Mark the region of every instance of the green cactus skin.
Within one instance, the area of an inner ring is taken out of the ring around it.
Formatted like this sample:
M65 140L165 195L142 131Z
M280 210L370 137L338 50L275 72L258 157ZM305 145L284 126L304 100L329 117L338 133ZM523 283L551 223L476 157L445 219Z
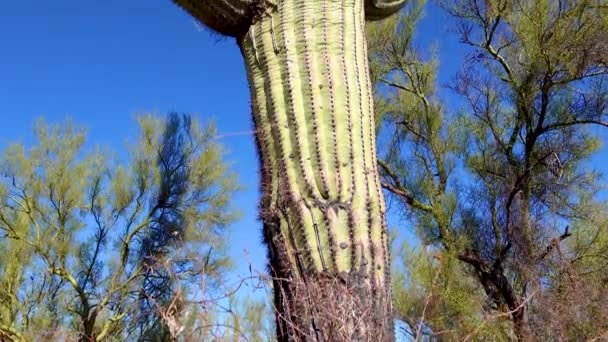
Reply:
M385 216L385 205L377 169L372 93L369 75L364 29L366 10L372 20L397 12L404 1L386 3L375 0L279 0L274 3L262 0L176 1L197 18L220 33L236 37L244 57L251 91L252 109L261 166L261 198L260 214L269 251L270 267L273 276L279 341L389 341L394 339L391 314L389 246Z

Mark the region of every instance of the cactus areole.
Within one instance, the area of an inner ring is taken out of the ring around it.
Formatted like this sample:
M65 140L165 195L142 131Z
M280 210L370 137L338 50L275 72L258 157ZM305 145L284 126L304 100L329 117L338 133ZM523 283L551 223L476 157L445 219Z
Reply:
M385 205L377 171L372 91L369 76L364 27L365 19L376 20L397 12L405 1L361 0L179 0L175 2L208 27L224 35L235 37L244 57L250 86L253 117L261 163L261 199L260 214L269 251L270 269L273 279L278 341L389 341L394 340L391 307L389 244L385 219Z

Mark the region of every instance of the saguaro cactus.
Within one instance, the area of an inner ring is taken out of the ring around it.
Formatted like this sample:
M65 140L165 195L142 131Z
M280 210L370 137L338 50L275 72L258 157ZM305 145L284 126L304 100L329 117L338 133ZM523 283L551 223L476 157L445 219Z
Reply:
M252 108L261 163L262 198L260 208L274 283L278 340L332 341L384 341L393 339L393 325L391 316L389 250L385 216L385 206L376 166L375 138L371 87L368 70L364 28L366 19L380 19L399 10L404 1L359 0L176 0L177 4L214 31L236 38L244 57L251 90Z

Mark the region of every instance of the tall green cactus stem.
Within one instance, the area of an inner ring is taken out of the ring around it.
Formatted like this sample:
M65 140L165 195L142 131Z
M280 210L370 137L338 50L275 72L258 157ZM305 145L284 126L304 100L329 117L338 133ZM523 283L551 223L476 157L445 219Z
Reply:
M261 164L262 197L260 209L274 283L278 340L347 341L385 341L394 339L391 313L389 245L385 217L385 205L377 171L372 93L368 70L364 25L365 15L377 19L399 10L403 0L387 3L377 0L286 0L202 0L177 2L205 24L221 33L236 37L244 57L252 96L252 109Z

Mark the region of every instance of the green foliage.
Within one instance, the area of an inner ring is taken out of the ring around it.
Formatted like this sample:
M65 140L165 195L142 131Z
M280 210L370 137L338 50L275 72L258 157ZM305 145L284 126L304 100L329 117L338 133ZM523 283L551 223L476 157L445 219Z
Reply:
M368 29L368 37L370 44L371 73L377 82L376 97L377 116L383 125L382 129L389 133L379 162L381 169L388 178L383 182L384 187L390 186L394 189L409 190L400 192L400 197L420 212L419 231L431 243L440 234L450 234L446 229L454 215L457 200L451 189L447 189L447 182L455 167L455 155L460 152L463 146L459 128L460 121L445 117L442 104L436 93L436 56L432 53L426 58L412 46L415 26L421 15L424 2L413 2L401 18L392 19Z
M416 48L413 42L423 3L413 2L401 18L372 26L368 31L372 78L376 84L377 117L382 121L378 128L384 137L379 160L383 185L403 207L404 212L410 217L423 244L441 252L444 267L437 278L450 277L449 292L433 285L429 273L432 263L420 269L421 261L408 252L406 276L396 276L404 290L395 289L397 314L416 329L426 298L432 299L428 311L425 321L432 332L453 329L452 336L465 336L474 329L474 338L499 334L508 340L512 332L520 339L556 340L579 335L591 337L606 328L599 324L590 324L592 314L603 317L606 311L589 301L577 306L577 314L566 314L576 295L603 303L598 296L605 287L601 280L590 276L588 266L579 260L593 260L594 249L602 250L606 231L597 224L598 212L604 205L598 197L600 176L584 163L599 150L600 143L591 126L607 127L608 90L606 4L583 1L493 1L464 0L442 3L460 34L460 40L470 48L464 68L456 74L450 88L462 100L459 112L447 112L436 88L437 58L430 47ZM472 286L455 303L450 296L465 288L452 277ZM588 234L595 237L583 249L580 243L570 245ZM457 303L465 303L470 312L459 312ZM501 324L506 319L512 320L512 326Z
M276 333L274 319L274 313L271 305L270 298L254 299L247 297L239 301L233 300L231 304L231 314L229 320L232 324L232 328L227 328L228 331L232 330L230 334L232 335L231 341L240 341L245 339L251 342L257 342L276 341Z
M487 320L485 324L483 293L477 284L476 279L466 272L462 263L447 253L433 251L430 247L426 250L412 247L407 242L397 249L396 257L399 262L396 266L398 271L393 278L394 291L393 296L396 318L406 323L410 331L404 335L411 334L415 337L419 328L420 335L451 340L460 340L477 329L483 323L483 328L476 332L476 337L482 340L490 338L497 340L508 340L508 326L504 318Z
M590 204L586 206L588 212L583 220L573 219L573 236L564 242L547 261L550 273L547 279L547 289L537 306L534 307L535 325L546 325L540 330L542 339L547 340L563 339L568 340L593 340L608 330L608 299L605 294L608 289L608 264L605 259L608 254L608 216L606 216L606 205L596 205Z
M147 330L171 330L169 322L179 326L188 301L198 295L195 286L203 281L211 287L231 265L225 253L225 226L236 218L228 203L238 184L221 157L221 147L213 140L215 133L213 126L202 127L189 117L170 114L166 121L149 116L139 117L140 136L131 149L126 162L113 162L108 154L86 151L85 132L69 123L50 127L40 121L35 128L36 143L30 147L17 143L8 146L1 161L2 177L0 184L0 252L1 296L8 299L0 301L0 333L15 339L57 338L67 335L83 339L104 340L112 336L122 338L145 335Z
M244 335L252 342L259 342L272 341L276 339L274 325L274 314L271 306L269 300L255 301L248 299L243 304L244 307L243 322L242 326Z

